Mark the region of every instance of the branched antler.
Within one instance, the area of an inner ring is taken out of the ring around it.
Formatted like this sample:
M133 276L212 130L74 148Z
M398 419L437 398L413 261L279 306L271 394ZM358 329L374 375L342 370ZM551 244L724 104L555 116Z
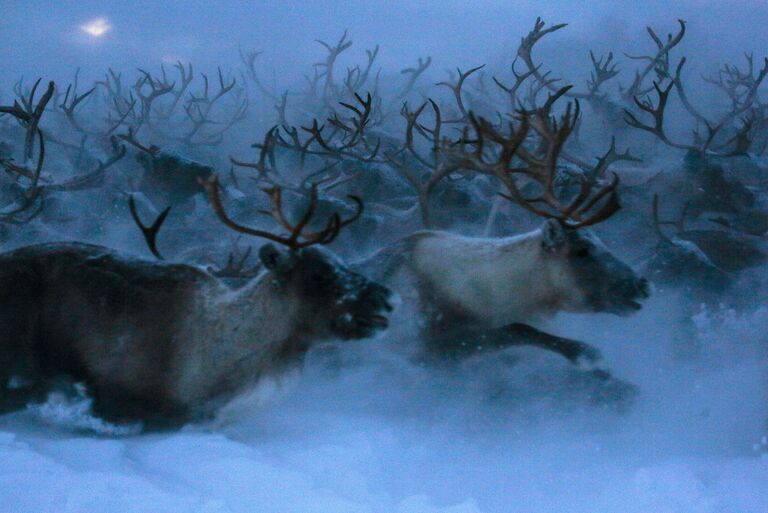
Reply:
M262 177L266 174L265 159L269 155L272 169L274 169L274 149L277 147L294 152L299 155L301 169L303 170L307 157L311 156L335 161L352 160L369 163L376 161L381 145L380 139L368 137L366 130L373 122L374 98L370 93L364 98L355 92L354 97L355 103L339 102L348 116L335 112L327 120L327 124L321 124L317 119L313 119L311 125L300 127L301 131L309 135L303 140L297 127L282 126L282 131L275 126L269 131L263 143L257 143L251 146L263 150L258 163L248 163L241 161L231 161L236 165L256 169Z
M171 206L165 208L157 217L151 225L144 225L138 213L133 195L129 195L129 209L132 217L135 223L141 231L149 250L154 256L160 260L164 260L164 258L157 248L157 236L171 209Z
M345 87L350 94L357 94L358 91L365 86L369 79L369 76L379 51L379 47L377 44L373 50L366 50L367 62L365 68L362 68L358 65L347 69L347 76L344 81ZM374 90L378 88L378 73L376 79Z
M553 80L548 78L548 73L540 73L541 65L535 64L532 54L533 49L536 43L545 36L566 27L565 23L553 25L547 28L544 28L546 24L540 17L537 17L533 28L526 36L522 38L517 51L517 55L527 67L528 71L536 80L540 84L553 91L557 90L555 83L558 79Z
M550 72L541 72L542 64L536 64L532 55L535 44L545 36L566 27L568 24L555 24L545 29L545 23L541 18L537 18L533 28L521 41L517 51L517 57L521 59L527 68L527 72L521 76L515 72L513 62L513 72L516 78L515 92L528 77L533 77L537 85L533 86L529 92L528 104L535 108L535 98L542 89L547 89L554 94L562 89L556 85L561 80L557 78L550 78ZM617 76L620 72L617 65L613 59L613 53L609 53L606 57L597 58L591 50L589 54L592 67L590 77L587 81L587 90L582 92L570 90L565 95L571 98L592 100L601 96L600 90L603 85ZM518 98L513 98L513 105L518 102Z
M455 148L451 157L457 167L497 177L509 192L503 196L540 217L555 219L572 228L579 228L594 225L607 219L620 209L617 190L619 180L616 174L608 184L598 188L597 181L579 177L580 190L569 202L561 199L555 189L558 159L562 153L565 143L575 128L580 112L578 100L568 104L559 119L551 116L551 110L555 102L569 91L566 86L551 95L542 107L532 111L518 110L516 117L519 125L509 124L508 133L502 133L501 129L482 117L469 116L474 138L464 137ZM516 175L524 176L538 185L539 194L532 198L526 197L517 184ZM525 144L533 131L539 140L535 148L528 148Z
M448 88L452 91L456 105L460 113L460 117L454 120L446 120L445 123L457 123L466 121L468 114L462 95L462 88L467 78L485 66L486 65L481 65L462 73L461 69L457 68L458 77L455 82L443 81L437 83L438 86L444 86Z
M98 160L95 168L91 171L86 173L69 179L59 183L49 184L45 184L39 187L41 192L70 191L74 191L88 189L95 187L101 182L107 170L123 158L126 153L126 147L118 142L119 138L115 136L110 137L111 149L111 155L104 161Z
M288 236L277 235L267 231L244 226L231 219L226 213L221 198L218 177L214 175L211 179L202 182L215 213L226 226L238 232L267 239L284 245L293 250L299 249L314 245L325 245L334 241L342 229L359 218L364 208L362 200L356 196L350 195L346 196L357 204L357 210L353 216L343 221L338 213L331 214L323 230L312 232L304 232L315 213L318 199L316 184L310 188L309 205L297 224L290 223L284 213L282 203L282 189L278 186L263 189L273 203L273 208L268 212L277 222L281 226L289 232Z
M598 158L598 162L596 164L587 174L588 179L593 180L604 179L609 167L616 162L622 161L635 162L641 162L641 159L631 154L629 149L622 153L617 151L616 144L616 137L611 137L611 144L607 153L601 157Z
M218 91L211 96L209 90L209 80L207 74L201 74L204 83L202 93L198 95L192 94L184 109L191 124L191 129L183 136L179 140L187 144L197 143L195 144L216 145L222 141L224 133L237 123L245 119L248 105L247 99L237 99L237 104L234 112L227 121L219 122L211 119L211 113L218 102L235 88L236 84L235 77L229 81L225 80L221 68L217 68L218 78ZM205 134L201 133L203 128L208 125L221 125L218 129Z
M29 95L22 98L22 104L15 102L12 107L0 107L0 113L11 115L27 128L27 135L31 132L38 140L38 154L34 167L30 168L31 159L26 159L25 165L18 165L11 159L0 160L0 165L11 174L26 179L29 184L14 208L0 213L0 221L15 224L21 224L29 221L42 211L44 194L50 192L80 190L91 187L101 179L106 170L122 158L125 154L125 147L117 143L117 139L114 135L111 139L113 154L104 162L99 161L97 166L93 171L60 183L48 183L40 184L42 170L45 159L45 136L39 126L46 105L53 95L55 84L51 82L46 92L41 98L38 104L34 106L34 98L38 80ZM19 217L22 213L26 217Z
M712 123L693 106L686 93L681 76L686 59L682 58L676 69L674 80L675 87L682 104L687 111L697 122L706 126L709 134L705 138L695 132L697 142L704 145L703 151L710 147L715 136L721 128L730 126L738 118L746 112L751 111L747 117L742 118L742 125L737 131L736 135L724 143L717 146L713 149L720 150L734 143L734 148L724 154L729 155L742 155L747 153L751 146L753 137L753 129L757 121L758 116L755 107L758 89L768 73L768 59L765 59L763 68L755 76L752 55L747 55L748 67L747 72L741 72L737 67L726 65L720 72L719 80L709 79L704 80L716 85L728 95L730 102L730 110L723 115L717 123Z
M256 69L256 59L264 52L256 51L243 52L242 48L240 46L238 49L241 60L246 68L246 75L256 86L260 91L272 101L277 100L277 95L266 87L261 80Z
M415 191L423 225L427 228L432 228L432 219L429 202L432 194L439 183L458 170L458 165L445 159L445 149L451 144L442 134L444 121L439 107L435 101L430 99L415 110L411 112L405 102L401 109L401 116L406 120L406 127L403 145L398 149L385 152L386 163L396 170L411 187ZM428 104L431 108L434 121L431 128L420 121ZM422 155L417 146L416 135L429 145L429 156Z
M209 272L215 276L221 278L227 278L248 279L257 276L261 270L261 265L257 263L251 267L246 267L252 252L253 247L249 246L244 252L239 248L239 236L233 244L233 249L229 254L226 262L224 266L218 268L208 267Z
M697 111L690 103L686 95L680 79L680 71L685 62L683 58L677 68L676 77L663 87L654 81L654 88L657 98L655 104L648 96L644 99L634 98L635 105L642 111L651 115L652 123L645 123L629 110L625 109L625 122L632 127L651 133L661 141L671 147L699 153L707 152L718 155L725 156L743 155L747 153L753 142L754 132L758 117L754 110L748 117L742 118L742 125L736 131L735 135L724 142L717 144L715 140L719 133L734 120L736 112L729 112L716 123L711 122ZM677 91L682 103L688 112L706 129L706 134L696 129L693 133L693 144L685 144L671 140L665 130L665 112L673 86ZM731 149L726 148L733 145Z
M432 58L428 56L426 59L418 58L418 62L416 66L403 69L400 73L403 75L408 75L408 80L397 98L404 98L410 93L420 76L428 69L432 62Z
M258 172L258 178L262 179L267 178L270 172L274 171L275 167L275 155L274 151L276 143L275 137L278 129L278 126L273 126L265 135L264 140L260 143L254 143L252 147L258 148L260 152L258 161L255 163L251 163L234 159L230 156L230 162L236 166L254 169Z
M648 33L656 45L657 51L655 55L640 55L636 56L625 54L627 58L640 61L646 61L647 65L643 68L635 73L635 78L628 88L622 90L623 98L628 101L638 96L642 96L651 92L654 89L650 87L644 88L643 85L648 75L651 71L655 72L656 78L654 83L666 79L670 78L670 53L682 40L686 31L686 21L679 19L678 21L680 28L676 35L668 34L666 42L662 41L651 27L645 27Z
M315 64L315 68L318 72L318 78L324 78L323 95L326 98L335 97L337 92L334 77L334 67L339 55L348 49L352 46L352 41L347 39L347 33L346 29L337 44L333 46L321 40L317 40L328 52L325 61L321 62Z
M55 84L51 81L37 104L34 104L36 92L41 80L39 78L34 84L29 94L25 95L21 94L19 100L15 100L13 106L7 107L0 107L0 114L9 114L16 118L25 128L26 132L24 148L24 160L28 161L32 159L35 139L38 135L40 121L48 103L51 99L55 90Z
M590 78L587 82L588 90L588 95L591 97L598 95L600 89L603 84L617 76L620 72L615 62L613 62L613 53L609 52L606 58L601 57L598 60L590 49L590 58L593 68L590 74Z
M511 107L514 109L518 108L521 104L520 100L518 96L518 92L525 82L534 75L534 73L539 69L530 70L524 73L518 73L516 68L517 58L512 62L511 69L516 82L511 86L507 86L494 76L493 80L499 88L503 90L509 97Z
M718 72L718 77L704 78L705 81L714 85L723 91L728 97L731 103L731 110L734 118L744 111L752 107L756 98L757 91L764 79L768 73L768 59L764 59L762 67L755 76L754 58L752 54L744 54L747 61L747 67L745 71L734 65L724 64Z
M666 133L664 125L665 119L665 112L671 90L675 85L676 82L672 81L665 87L660 86L658 82L653 82L653 87L657 95L657 100L655 105L649 97L641 100L637 97L633 98L636 106L642 111L651 115L653 121L652 124L645 123L639 120L637 116L628 109L624 110L626 123L633 127L650 133L669 146L680 149L698 151L704 151L709 145L720 127L714 127L707 123L708 134L707 139L701 148L676 142L671 140Z
M88 99L95 91L97 86L95 84L91 89L80 95L77 93L79 77L79 68L75 74L74 82L67 87L63 101L59 106L62 110L71 127L83 134L94 135L102 135L95 131L87 129L80 124L75 115L75 112L79 105Z
M7 114L13 117L25 128L24 163L20 166L11 159L0 159L0 164L6 171L15 176L25 178L30 183L25 191L21 193L18 203L11 210L0 212L0 221L13 224L22 224L29 221L39 214L42 209L42 202L38 201L40 197L39 183L45 158L45 138L39 125L46 106L53 96L55 89L55 82L49 82L48 88L35 106L35 94L41 80L37 79L28 95L22 94L20 82L18 91L19 97L12 106L0 106L0 114ZM35 144L37 138L38 157L32 165L32 154ZM25 213L25 217L19 216Z

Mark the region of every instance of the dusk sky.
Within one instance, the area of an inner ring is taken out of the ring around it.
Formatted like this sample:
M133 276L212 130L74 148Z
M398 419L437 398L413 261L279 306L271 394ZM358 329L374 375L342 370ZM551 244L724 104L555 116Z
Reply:
M768 9L763 1L749 0L617 1L569 2L479 0L475 2L448 0L437 2L374 1L360 2L240 1L212 2L196 0L105 2L95 0L30 2L18 0L5 0L0 21L0 38L3 44L3 81L43 74L59 80L68 79L75 68L100 74L108 65L124 70L166 62L191 60L203 68L236 64L238 46L264 51L264 64L276 63L279 70L303 69L320 54L315 39L335 40L347 28L358 52L377 43L382 44L381 65L386 69L400 69L403 62L430 54L440 68L477 65L510 51L539 15L549 22L570 22L570 28L548 43L551 51L567 50L556 45L571 40L600 40L594 46L630 48L648 44L645 26L651 24L661 32L675 30L677 17L690 22L685 47L737 60L744 50L759 53L768 47ZM98 38L80 28L97 20L105 24Z

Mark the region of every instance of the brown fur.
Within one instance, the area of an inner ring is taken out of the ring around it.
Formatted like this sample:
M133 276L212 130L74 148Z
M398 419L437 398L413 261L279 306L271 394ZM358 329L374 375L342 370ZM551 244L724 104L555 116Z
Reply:
M377 318L379 311L387 309L387 290L348 271L317 249L282 255L282 268L261 275L239 290L231 290L207 272L193 266L128 259L102 247L79 244L52 244L27 247L0 256L0 385L13 377L35 385L64 375L86 383L93 395L97 412L110 418L189 418L206 414L208 403L230 397L243 387L299 358L314 340L331 337L360 338L375 331L369 324L335 326L336 319L351 314L362 322ZM24 390L7 388L1 395L11 396ZM355 299L342 301L338 298L351 292ZM317 282L316 273L325 273L325 282Z

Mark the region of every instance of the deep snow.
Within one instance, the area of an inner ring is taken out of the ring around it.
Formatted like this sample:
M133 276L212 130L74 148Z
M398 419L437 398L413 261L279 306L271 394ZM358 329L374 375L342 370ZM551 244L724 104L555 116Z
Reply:
M385 340L351 342L339 354L329 350L311 353L303 373L266 384L228 408L216 422L171 433L137 435L128 428L105 425L87 415L85 402L53 398L46 406L0 418L0 513L138 512L382 512L415 513L448 512L708 512L759 513L768 511L768 455L765 448L768 370L768 307L747 314L698 312L691 329L700 346L695 357L681 356L679 314L671 297L655 297L640 314L626 319L607 316L570 316L557 319L552 328L596 342L604 352L606 363L617 375L640 386L637 401L627 412L593 403L568 388L568 366L539 350L510 350L506 364L498 357L473 361L457 369L438 369L408 364L385 349Z

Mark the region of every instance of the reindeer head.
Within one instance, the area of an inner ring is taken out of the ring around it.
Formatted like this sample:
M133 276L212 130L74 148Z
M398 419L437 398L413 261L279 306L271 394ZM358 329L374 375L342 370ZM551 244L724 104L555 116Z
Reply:
M649 286L647 280L639 276L626 264L613 255L594 233L588 230L570 227L557 220L547 220L542 228L542 249L546 259L555 261L556 267L563 270L561 274L563 281L568 281L568 286L563 287L565 299L564 308L571 311L605 312L622 315L631 313L641 308L639 301L649 296Z
M572 177L579 189L573 193L558 189L558 160L564 150L567 139L576 127L580 112L578 101L568 103L559 119L550 113L554 103L570 90L565 86L549 97L543 106L530 111L519 109L516 116L518 122L504 126L469 114L473 134L464 136L451 151L451 165L458 169L469 169L497 177L507 191L503 196L532 213L545 219L541 239L542 251L561 307L567 310L625 314L642 308L638 301L649 296L648 282L612 254L588 228L608 219L620 209L617 188L620 179L615 173L610 180L606 178L608 166L618 160L637 160L628 153L617 153L615 142L592 170ZM522 178L538 192L533 196L520 186L518 178Z
M293 250L283 250L272 244L267 244L260 249L259 256L266 269L270 270L283 289L298 300L301 305L301 321L305 330L319 337L336 337L344 339L365 338L388 326L387 313L392 310L389 300L391 293L387 288L369 280L363 276L348 269L335 255L320 247L310 247Z
M286 218L282 206L282 190L276 186L265 190L274 205L270 213L279 224L290 232L288 236L281 236L240 225L227 216L221 202L218 182L216 178L203 183L215 212L226 225L239 232L266 238L287 248L283 249L271 243L264 245L258 253L265 268L273 274L276 281L283 290L297 299L301 309L301 321L304 330L318 337L336 337L346 339L364 338L389 325L385 314L393 309L388 302L391 293L388 289L350 270L333 254L320 246L328 244L337 237L341 229L355 221L362 214L363 205L361 200L353 195L349 197L358 205L358 210L351 218L344 220L336 213L330 216L324 229L316 232L304 231L314 214L317 204L317 190L314 186L310 188L309 203L306 211L295 225Z

